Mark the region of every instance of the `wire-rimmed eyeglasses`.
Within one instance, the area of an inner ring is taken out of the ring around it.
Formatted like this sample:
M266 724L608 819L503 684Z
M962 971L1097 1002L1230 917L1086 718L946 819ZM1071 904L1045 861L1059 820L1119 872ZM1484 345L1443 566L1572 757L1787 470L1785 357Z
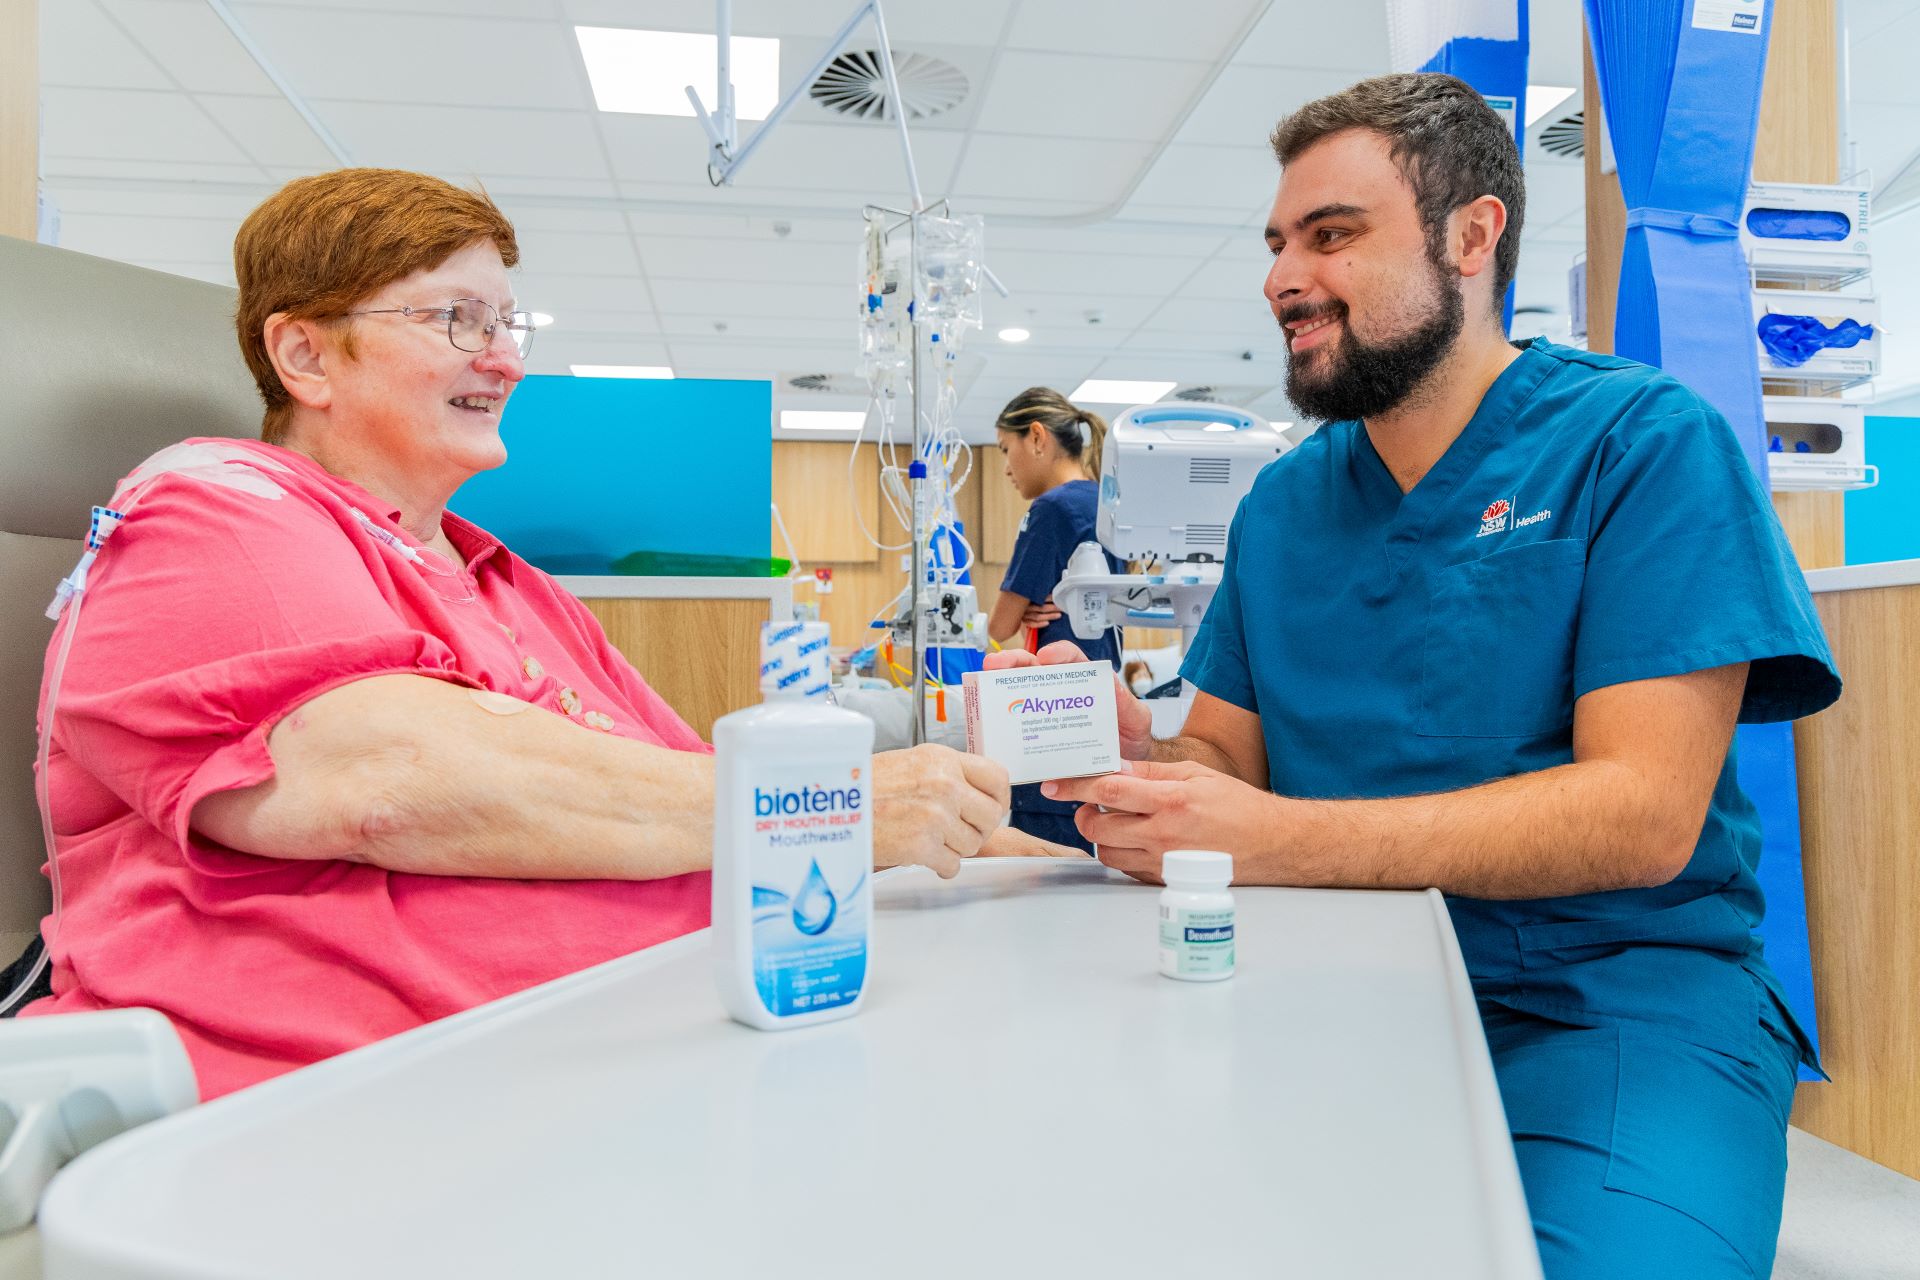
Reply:
M525 311L501 312L490 303L476 298L458 298L441 307L406 307L365 310L343 313L348 316L380 314L399 314L409 318L444 318L448 339L452 346L464 352L477 353L488 349L497 330L505 327L519 356L524 359L530 351L535 330L532 313Z

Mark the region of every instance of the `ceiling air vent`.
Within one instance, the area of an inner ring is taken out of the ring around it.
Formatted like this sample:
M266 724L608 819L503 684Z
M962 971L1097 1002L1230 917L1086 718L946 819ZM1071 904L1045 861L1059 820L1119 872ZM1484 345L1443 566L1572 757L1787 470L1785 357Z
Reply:
M856 119L882 121L895 119L899 106L890 99L878 50L855 50L838 54L809 88L810 96L825 109ZM943 113L962 103L970 88L965 74L951 63L930 55L894 50L895 73L908 120L923 120Z
M1237 406L1245 406L1276 390L1273 384L1213 384L1180 385L1169 395L1170 400L1191 403L1213 403Z
M840 395L866 395L868 390L864 381L850 374L838 373L799 373L781 375L782 383L791 390Z
M1549 155L1562 159L1577 159L1584 156L1584 109L1576 109L1546 121L1534 130L1532 141Z

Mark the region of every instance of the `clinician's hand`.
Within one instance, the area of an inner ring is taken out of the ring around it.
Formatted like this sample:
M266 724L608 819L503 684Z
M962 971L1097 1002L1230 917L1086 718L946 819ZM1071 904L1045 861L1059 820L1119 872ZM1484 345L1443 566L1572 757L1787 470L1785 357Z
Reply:
M1077 829L1096 845L1101 862L1139 880L1159 885L1162 854L1175 847L1224 851L1236 857L1235 882L1246 883L1247 855L1274 847L1283 804L1274 795L1196 763L1129 762L1126 772L1043 783L1043 795L1082 804L1075 816Z
M1152 719L1150 711L1133 693L1115 672L1116 700L1121 756L1129 761L1144 761L1149 759L1152 747ZM1070 641L1057 641L1041 648L1037 654L1014 650L1005 650L985 655L984 666L990 671L1028 666L1084 662L1088 658Z
M957 875L961 859L974 855L998 828L1009 807L1010 791L1006 769L995 761L932 743L874 755L874 854L877 867L907 864L925 865L945 879Z
M1030 602L1021 618L1021 625L1034 630L1044 629L1048 624L1062 616L1061 610L1053 604L1050 598L1044 602Z

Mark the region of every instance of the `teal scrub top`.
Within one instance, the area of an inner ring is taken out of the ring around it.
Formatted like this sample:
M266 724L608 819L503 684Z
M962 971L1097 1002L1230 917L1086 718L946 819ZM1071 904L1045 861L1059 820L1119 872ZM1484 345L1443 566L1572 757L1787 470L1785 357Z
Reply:
M1404 497L1358 421L1329 423L1265 469L1236 513L1221 585L1182 670L1198 689L1260 715L1273 792L1303 798L1376 798L1454 790L1572 762L1574 700L1609 685L1750 661L1741 722L1786 720L1814 713L1837 699L1841 685L1802 576L1775 516L1723 416L1677 381L1648 366L1532 340L1490 388L1466 428L1427 475ZM1753 934L1765 908L1755 872L1761 841L1756 809L1738 786L1730 749L1692 858L1675 881L1657 887L1518 901L1447 898L1476 995L1497 1005L1586 1027L1649 1022L1695 1043L1730 1051L1752 1043L1756 1023L1783 1029L1816 1064Z

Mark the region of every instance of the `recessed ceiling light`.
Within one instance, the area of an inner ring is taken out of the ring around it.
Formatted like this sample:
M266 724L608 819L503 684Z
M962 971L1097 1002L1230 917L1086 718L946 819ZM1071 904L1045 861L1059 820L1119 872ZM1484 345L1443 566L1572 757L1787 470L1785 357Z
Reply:
M781 410L780 415L780 426L787 430L856 433L863 429L867 416L864 410L841 411L819 410Z
M536 328L550 326L554 321L554 317L548 313L540 312L531 312L530 317L532 323Z
M1574 94L1575 88L1570 86L1528 85L1526 90L1525 109L1525 126L1530 127L1538 120L1558 107Z
M696 114L683 89L691 83L710 113L718 108L715 68L718 37L708 34L584 26L575 29L597 105L601 111L689 117ZM750 121L764 120L779 100L779 39L734 36L730 43L736 119Z
M1016 327L1008 327L998 331L998 337L1002 342L1015 343L1023 342L1029 339L1031 335L1028 329Z
M673 379L675 375L671 367L667 366L599 365L573 364L569 366L574 376L583 377L649 379Z
M1156 402L1176 387L1178 383L1171 381L1145 381L1098 379L1086 379L1069 396L1069 400L1103 404L1121 404L1132 405Z

